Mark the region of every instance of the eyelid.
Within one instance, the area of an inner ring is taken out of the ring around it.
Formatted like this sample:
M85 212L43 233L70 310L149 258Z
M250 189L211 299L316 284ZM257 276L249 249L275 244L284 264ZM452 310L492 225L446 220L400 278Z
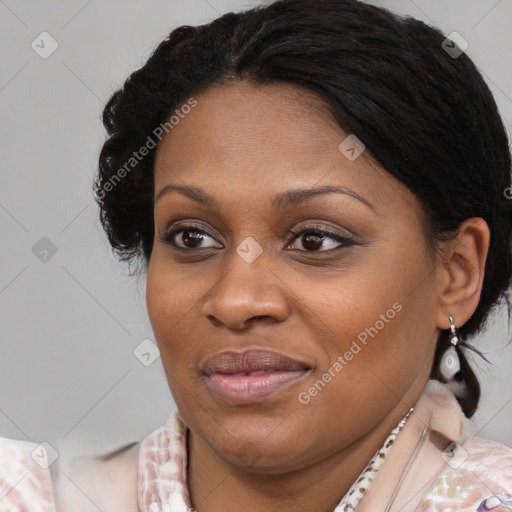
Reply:
M286 232L291 236L297 236L309 231L315 232L316 231L320 232L335 238L341 238L346 239L355 240L355 236L348 230L344 229L342 233L339 232L335 229L318 223L308 224L309 225L304 226L297 230L293 229L287 229Z

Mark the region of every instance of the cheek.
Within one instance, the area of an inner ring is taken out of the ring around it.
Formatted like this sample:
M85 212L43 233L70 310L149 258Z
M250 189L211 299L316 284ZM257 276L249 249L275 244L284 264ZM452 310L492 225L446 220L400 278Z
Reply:
M192 312L196 310L200 299L201 291L197 286L197 281L192 278L185 277L182 272L174 268L157 253L152 256L148 269L146 288L146 303L149 317L153 331L164 361L167 355L172 355L173 360L187 354L181 348L187 346L191 341L187 332L190 333L189 325Z
M164 249L156 248L151 258L148 269L146 287L146 302L150 319L157 329L167 326L167 330L175 324L179 327L182 320L186 322L188 313L198 302L204 290L200 288L201 280L197 276L197 272L184 267L173 262Z
M318 298L302 312L308 316L309 329L322 348L318 378L328 372L335 375L332 388L338 388L336 397L358 396L371 389L380 388L392 395L395 391L401 394L428 362L428 357L434 350L431 340L435 329L435 282L430 262L421 252L422 247L419 241L409 240L407 245L389 243L384 246L364 249L357 265L343 274L337 282L311 283L303 285L309 296ZM339 395L341 386L345 390Z
M372 294L366 295L360 290L359 302L355 302L351 299L341 303L332 301L328 309L324 309L324 314L330 318L329 329L315 326L319 358L319 363L314 375L305 387L300 389L298 399L307 412L318 417L323 439L327 445L338 443L340 436L348 440L360 435L362 426L371 429L400 402L405 403L405 398L416 385L416 379L426 378L430 372L431 361L428 356L428 336L420 331L419 325L423 321L411 314L418 306L405 301L397 289L389 289L389 294L379 298ZM402 300L393 301L394 296ZM344 426L340 434L340 424Z
M176 269L172 269L168 262L160 258L158 254L154 252L148 268L146 287L146 304L152 328L159 350L168 385L176 404L185 414L191 404L197 402L196 391L194 387L187 384L193 364L191 356L194 352L194 337L190 337L191 329L190 318L198 299L196 295L199 291L193 287L193 280L187 282L182 278L177 278L180 274Z

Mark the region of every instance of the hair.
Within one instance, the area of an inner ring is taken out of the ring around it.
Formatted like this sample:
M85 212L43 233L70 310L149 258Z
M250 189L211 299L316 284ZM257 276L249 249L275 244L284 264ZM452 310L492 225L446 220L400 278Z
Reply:
M169 116L193 96L215 84L245 80L256 86L275 83L292 84L317 94L344 133L356 135L366 147L365 153L411 190L423 206L426 238L430 248L436 249L438 241L451 239L465 219L481 216L490 228L490 240L480 301L473 315L458 331L464 339L484 328L489 314L505 296L509 312L508 290L512 269L511 245L512 207L505 191L510 190L511 158L507 134L491 91L467 53L451 56L443 46L446 36L439 30L411 17L396 15L390 11L355 0L282 0L239 12L230 12L204 25L176 27L156 48L141 68L133 72L107 102L103 112L103 122L108 134L99 156L99 170L94 182L95 197L100 209L100 220L115 255L123 262L144 261L147 267L151 255L154 235L153 203L155 147L143 158L135 160L134 152L154 139L156 128L169 123ZM462 351L458 349L466 392L456 396L466 417L474 415L480 398L480 385ZM430 377L443 381L438 370L440 357L449 344L448 330L441 330ZM463 341L463 346L480 352Z

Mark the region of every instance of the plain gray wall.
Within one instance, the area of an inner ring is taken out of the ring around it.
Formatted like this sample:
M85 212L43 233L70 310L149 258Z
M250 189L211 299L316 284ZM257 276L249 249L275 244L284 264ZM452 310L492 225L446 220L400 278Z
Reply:
M112 256L98 220L91 185L104 132L99 115L107 99L126 77L145 61L156 44L178 25L204 23L224 12L257 4L235 0L39 1L0 0L0 103L0 160L1 164L0 219L1 232L0 301L2 353L0 360L0 436L50 443L66 454L104 451L134 440L141 440L164 422L174 407L159 358L148 367L133 356L133 349L152 334L145 307L144 280L131 279ZM396 0L372 2L402 14L412 15L438 27L447 34L457 30L469 43L468 53L483 72L510 130L512 115L512 51L512 0ZM499 311L489 332L475 340L497 367L478 362L484 400L473 426L474 433L512 445L512 344L503 349L508 339L506 310ZM58 49L46 59L41 58L30 45L45 30L58 42ZM44 263L32 250L50 250Z

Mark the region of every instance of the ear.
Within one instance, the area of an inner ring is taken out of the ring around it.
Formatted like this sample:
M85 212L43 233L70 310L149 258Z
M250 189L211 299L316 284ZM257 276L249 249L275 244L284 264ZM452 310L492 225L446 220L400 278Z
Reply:
M445 244L441 251L442 264L439 275L439 305L436 317L437 326L441 329L448 329L450 325L449 316L453 317L456 326L460 327L472 316L479 303L484 276L485 265L487 256L490 238L490 231L486 222L481 218L474 217L466 220L460 225L457 236L452 240L441 243Z

